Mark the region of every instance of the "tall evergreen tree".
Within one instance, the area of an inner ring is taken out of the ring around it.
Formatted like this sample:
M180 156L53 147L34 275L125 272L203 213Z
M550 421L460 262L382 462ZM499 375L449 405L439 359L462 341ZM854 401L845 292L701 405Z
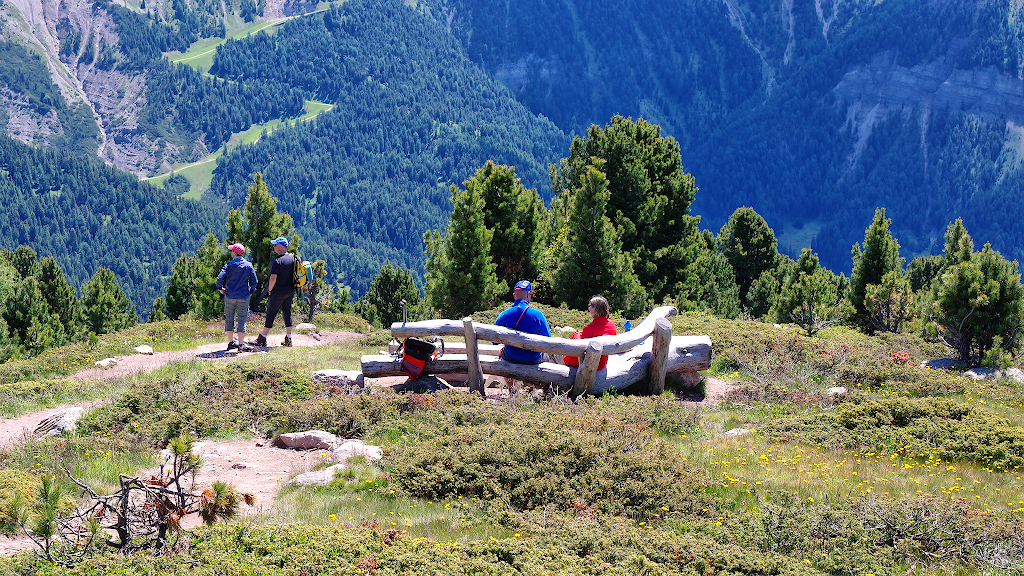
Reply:
M135 309L116 280L113 272L101 266L92 277L82 286L82 303L86 329L95 334L109 333L135 325L138 321Z
M944 258L943 265L947 267L953 266L970 261L974 252L974 244L972 239L966 229L961 218L957 218L957 220L949 225L945 234L945 239Z
M40 263L39 285L43 298L47 304L51 313L57 318L68 340L77 339L81 334L83 326L81 303L61 268L53 257L44 257Z
M203 243L197 250L193 264L193 293L191 311L199 318L208 320L216 317L223 313L224 298L216 288L216 280L221 268L233 257L212 231L206 235Z
M250 305L255 308L262 294L262 289L269 277L269 268L274 252L270 243L274 238L281 237L290 238L289 251L297 254L301 238L295 232L293 221L289 214L277 212L277 199L271 195L264 181L261 172L256 172L253 183L249 186L246 201L242 208L232 210L229 214L227 224L228 233L226 244L241 243L251 251L253 264L257 273L260 288Z
M573 192L565 233L567 240L564 258L552 275L552 285L557 299L573 308L585 308L592 295L601 294L607 298L611 307L622 310L627 316L634 317L641 314L647 303L646 292L635 275L629 254L623 252L619 233L606 214L610 193L607 180L599 168L600 162L597 166L591 166L582 174L579 188Z
M778 257L777 240L773 231L759 214L750 207L741 207L735 211L720 231L717 239L718 247L734 270L739 292L740 303L744 308L748 307L748 292L753 282L765 272L771 270L776 266Z
M64 333L62 326L52 315L40 289L38 280L31 275L17 283L5 303L2 316L14 341L31 356L57 344L63 343Z
M899 256L899 243L890 233L891 220L885 217L885 208L877 208L872 223L866 230L863 249L857 243L852 248L853 266L847 296L853 308L853 313L850 320L865 332L874 333L874 328L871 323L871 314L867 297L869 285L879 285L887 272L898 271L902 274L904 259Z
M419 290L416 286L412 273L408 269L393 266L389 263L384 265L379 273L374 277L369 289L359 301L356 306L356 313L369 322L388 328L394 322L402 320L402 310L401 301L405 299L407 312L419 308L421 298ZM409 319L415 319L413 313Z
M40 267L35 250L28 246L23 245L8 254L9 262L18 272L22 277L37 276L40 271Z
M686 233L692 224L687 215L697 190L692 176L683 170L679 146L673 138L661 136L660 127L640 119L636 121L616 115L607 127L591 126L585 138L576 138L571 145L569 156L552 169L552 186L556 196L571 195L596 158L604 160L601 169L608 181L609 196L607 214L620 235L623 250L629 254L640 282L656 302L672 293L675 286L682 279L683 269L672 258L682 253L677 245L694 239Z
M496 277L510 286L522 279L535 279L538 273L540 249L539 236L539 224L544 205L535 189L526 189L516 175L513 167L497 164L490 160L470 179L465 182L466 187L478 187L484 198L484 225L493 232L491 247L491 257L496 266Z
M165 305L165 311L169 318L177 319L189 312L192 309L195 280L196 259L194 255L182 254L175 262L172 267L171 274L168 284Z
M443 238L438 230L429 230L424 236L428 258L425 268L426 274L427 296L431 306L447 318L460 318L479 310L493 306L498 296L508 289L506 284L498 281L495 272L496 266L490 257L493 232L487 229L484 220L484 198L476 186L461 190L455 184L450 188L454 207L449 226Z

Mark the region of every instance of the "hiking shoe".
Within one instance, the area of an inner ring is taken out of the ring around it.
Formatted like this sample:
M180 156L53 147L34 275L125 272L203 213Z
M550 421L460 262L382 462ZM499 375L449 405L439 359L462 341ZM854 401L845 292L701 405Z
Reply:
M267 346L267 341L265 336L261 334L256 339L253 344L254 346L265 347Z
M247 344L241 344L243 345L237 347L240 352L253 352L254 350L253 346L251 346Z
M285 337L282 343L282 346L287 347L292 347L292 338L290 337Z
M227 346L227 351L229 351L240 348L239 347L239 345L234 341L230 341Z

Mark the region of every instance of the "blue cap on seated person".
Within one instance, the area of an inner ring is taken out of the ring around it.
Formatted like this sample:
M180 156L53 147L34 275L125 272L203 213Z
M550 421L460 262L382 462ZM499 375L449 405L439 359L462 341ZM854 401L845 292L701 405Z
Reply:
M279 237L271 241L272 246L273 245L278 245L278 244L282 245L287 248L289 245L289 240L283 237Z
M515 284L514 290L520 290L528 292L533 292L532 285L529 281L523 280Z

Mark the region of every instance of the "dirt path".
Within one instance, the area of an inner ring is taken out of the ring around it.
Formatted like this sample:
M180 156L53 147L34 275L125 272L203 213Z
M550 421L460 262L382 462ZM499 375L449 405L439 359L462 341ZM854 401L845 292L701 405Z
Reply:
M159 352L151 355L145 354L134 354L122 357L117 365L107 369L98 367L82 370L69 377L81 380L110 380L149 372L170 363L195 359L227 361L233 359L267 352L278 347L283 337L279 335L270 335L267 341L272 345L268 348L257 348L255 352L226 352L226 343L207 344L188 350L172 352ZM334 345L358 338L362 334L346 331L325 331L320 333L320 341L307 334L294 333L293 344L297 347L308 347Z

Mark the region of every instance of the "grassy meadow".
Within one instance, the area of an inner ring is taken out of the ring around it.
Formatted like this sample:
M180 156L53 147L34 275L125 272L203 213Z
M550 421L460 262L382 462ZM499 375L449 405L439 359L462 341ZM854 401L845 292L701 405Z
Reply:
M310 372L324 368L356 369L362 354L379 352L390 336L382 330L334 347L282 349L222 364L187 362L111 385L66 380L35 358L5 372L0 413L14 414L73 398L107 397L111 401L87 414L74 437L36 441L0 453L0 494L31 494L40 474L57 474L60 460L98 486L111 486L117 474L152 465L159 448L181 433L213 438L319 429L384 447L381 462L356 461L326 487L284 487L274 512L189 531L170 555L97 554L73 568L54 567L27 554L0 560L0 569L13 574L802 574L858 575L909 574L1018 574L1024 571L1024 385L1005 380L975 381L951 372L921 367L923 361L948 355L944 347L911 334L870 336L835 327L808 338L792 327L685 314L672 318L674 333L709 334L715 346L713 366L705 376L731 384L727 397L715 404L691 402L692 391L672 390L657 398L615 394L572 402L560 396L537 402L521 397L489 402L464 392L347 395L311 381ZM169 322L122 332L123 346L148 337L159 347L185 346L214 335L191 324ZM542 307L552 325L582 326L583 313ZM357 329L366 322L334 314L315 322ZM16 533L5 495L0 502L0 529ZM68 346L54 357L82 359L83 350ZM491 320L497 309L473 315L479 321ZM828 392L842 385L845 396Z

